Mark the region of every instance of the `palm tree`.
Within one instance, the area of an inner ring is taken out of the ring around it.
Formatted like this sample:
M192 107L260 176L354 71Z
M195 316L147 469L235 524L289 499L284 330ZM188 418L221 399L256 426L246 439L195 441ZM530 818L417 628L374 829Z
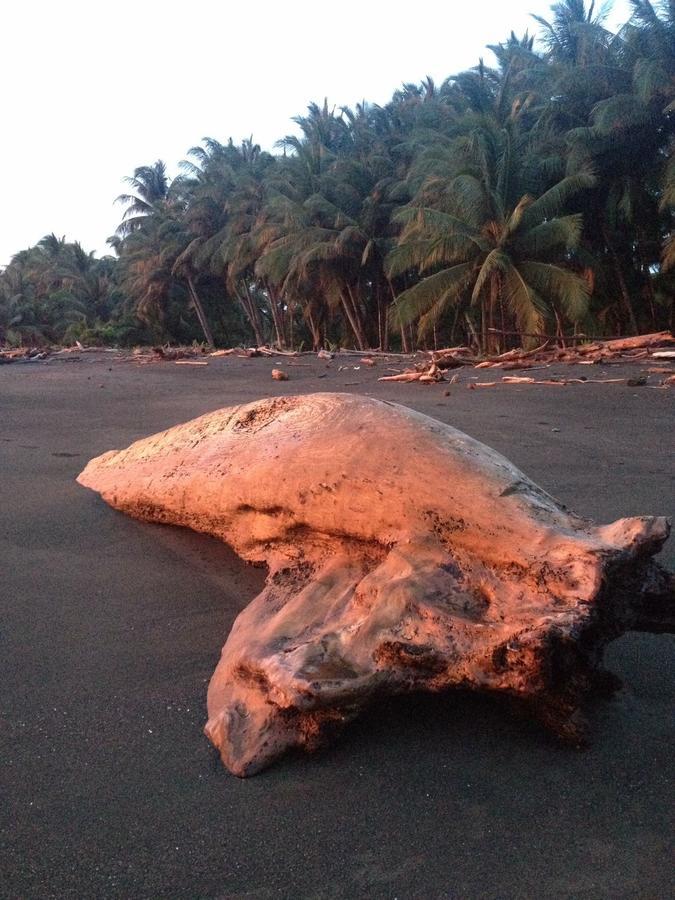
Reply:
M584 331L623 333L672 323L675 262L675 0L631 0L632 19L614 35L606 26L606 6L591 0L556 0L547 17L537 17L538 35L514 35L490 47L497 59L492 67L484 62L437 83L431 78L402 85L382 107L363 101L352 109L314 102L294 120L297 132L280 140L276 156L262 151L251 138L238 145L209 138L190 150L180 176L171 180L162 161L135 169L118 201L124 206L123 220L110 242L118 257L102 260L54 233L17 255L0 275L0 340L65 340L124 314L137 336L141 319L161 337L191 340L199 327L209 345L215 338L271 341L281 348L309 338L314 348L332 342L388 348L391 324L399 325L404 350L413 344L411 325L416 322L420 336L444 327L445 311L453 312L452 332L473 334L484 349L494 349L498 331L537 335L553 325L559 335L583 318Z
M195 285L195 273L184 253L190 240L181 223L185 209L185 200L180 190L183 186L179 181L174 188L167 175L165 164L159 159L154 165L138 167L125 181L134 188L135 193L120 195L115 201L126 205L124 216L115 236L109 240L122 259L123 281L135 303L135 309L140 319L157 331L161 330L166 306L175 292L175 278L184 278L188 297L208 346L214 347L213 334Z
M609 10L609 3L604 3L596 13L594 0L586 7L585 0L563 0L552 4L553 20L549 21L541 16L533 15L533 17L543 29L543 43L550 58L555 61L581 66L596 65L611 38L611 34L604 26Z
M161 160L157 160L152 166L141 166L135 169L133 176L126 176L123 180L133 188L134 193L125 193L118 196L115 202L126 206L122 221L116 230L116 235L122 238L141 227L146 218L164 210L170 201L170 182L167 175L165 163Z
M665 211L669 211L671 218L671 223L675 214L675 145L671 150L664 180L664 188L661 203L661 208ZM671 225L671 228L664 242L662 261L664 271L669 271L675 267L675 228Z
M263 175L274 159L268 154L263 154L251 139L236 147L231 140L225 145L211 138L205 138L202 146L192 148L187 155L191 158L181 164L184 174L178 181L178 191L185 202L184 223L191 240L180 257L180 265L188 262L197 275L219 277L226 298L233 298L242 308L258 346L265 342L262 313L252 274L253 259L247 259L243 234L252 227L259 206Z
M589 290L586 280L566 266L583 233L581 215L564 213L569 202L580 191L593 185L593 176L586 171L567 176L536 197L519 191L512 138L507 132L476 132L457 146L448 163L456 168L447 175L429 175L410 204L398 214L405 225L397 248L389 256L389 270L391 277L418 273L426 277L399 294L392 315L403 324L418 321L420 337L430 332L450 306L477 311L481 348L494 349L494 331L507 332L507 321L513 322L523 338L544 332L546 318L562 314L571 322L579 322L587 310ZM464 165L457 165L456 159L463 145Z
M669 162L675 151L675 5L664 3L658 8L646 0L632 0L633 16L621 33L619 61L623 77L616 79L612 93L594 105L587 126L571 130L567 136L572 155L589 163L599 173L598 185L588 210L589 233L597 235L593 251L597 258L606 256L606 264L600 266L608 285L608 291L620 297L625 319L634 333L646 325L658 327L654 283L654 273L663 244L663 265L669 268L671 221L670 217ZM635 303L640 296L645 298L645 303ZM606 273L613 273L614 279L607 279Z
M675 267L675 229L673 225L673 213L675 209L675 4L671 1L654 4L646 0L631 0L633 15L627 27L626 43L633 66L633 92L648 110L658 110L660 116L657 126L665 137L661 163L664 157L660 208L666 215L666 234L663 241L662 265L665 272ZM673 307L671 303L671 321Z
M112 286L105 278L99 279L95 272L102 264L76 242L70 243L52 233L42 238L36 246L15 255L0 277L0 318L3 340L29 340L34 343L58 342L64 339L72 326L81 325L101 312L107 312L107 302Z

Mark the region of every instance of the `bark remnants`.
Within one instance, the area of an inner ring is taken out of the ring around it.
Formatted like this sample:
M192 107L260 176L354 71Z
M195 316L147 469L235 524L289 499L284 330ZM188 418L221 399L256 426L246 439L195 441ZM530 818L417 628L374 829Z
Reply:
M350 395L320 394L272 399L215 412L92 460L78 478L113 506L138 518L186 526L222 538L245 559L269 565L266 587L237 617L209 687L207 734L220 751L224 764L237 776L253 775L293 745L313 749L380 694L456 687L495 692L517 700L560 736L577 744L584 737L579 711L584 698L602 679L599 668L605 644L628 629L667 630L673 621L673 579L652 558L669 535L669 523L663 517L636 517L599 527L570 513L496 452L454 429L395 404Z

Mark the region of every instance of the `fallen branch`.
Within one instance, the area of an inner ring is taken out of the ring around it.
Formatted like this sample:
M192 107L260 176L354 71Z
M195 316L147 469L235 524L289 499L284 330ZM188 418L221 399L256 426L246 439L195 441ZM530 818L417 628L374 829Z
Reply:
M407 382L418 381L422 383L430 383L444 381L443 373L439 367L433 362L430 367L419 371L408 371L397 375L380 377L377 381L384 381Z

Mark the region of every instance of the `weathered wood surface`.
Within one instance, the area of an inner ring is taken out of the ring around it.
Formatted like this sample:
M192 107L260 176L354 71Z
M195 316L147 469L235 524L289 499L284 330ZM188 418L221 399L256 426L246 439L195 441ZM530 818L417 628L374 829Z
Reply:
M328 393L273 399L220 410L91 460L78 482L99 492L110 505L140 519L185 526L222 538L245 559L270 567L265 589L237 617L209 687L207 733L231 771L240 776L254 774L292 746L313 748L380 694L420 690L438 691L452 687L495 692L514 699L565 739L581 742L580 704L600 678L598 670L604 645L630 627L662 630L671 626L673 578L652 560L670 532L663 517L628 518L600 528L573 515L496 452L454 429L396 404L354 396Z

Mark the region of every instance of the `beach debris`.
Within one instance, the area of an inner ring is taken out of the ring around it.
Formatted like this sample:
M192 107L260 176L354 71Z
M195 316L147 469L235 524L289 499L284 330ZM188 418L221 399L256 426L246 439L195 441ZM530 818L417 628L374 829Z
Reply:
M204 729L231 773L252 776L293 746L313 750L378 697L390 694L458 688L492 693L528 712L562 739L576 746L584 741L582 704L604 676L600 666L604 646L627 630L672 631L675 602L674 577L652 559L668 538L669 524L665 517L632 517L600 527L573 515L498 453L447 425L393 403L345 394L319 393L300 397L278 397L213 412L92 460L77 479L113 506L137 518L188 527L223 539L248 561L269 566L265 589L237 617L208 689L208 721Z
M399 374L379 377L377 381L386 382L408 382L417 381L421 383L435 383L445 380L441 369L433 362L430 366L412 370L408 370Z
M277 381L289 381L289 375L285 372L279 369L273 369L271 374L273 379Z
M270 356L296 357L301 354L297 351L292 351L274 348L263 345L251 349L255 350L257 355Z
M4 350L0 350L0 364L8 364L16 362L29 362L40 361L46 359L50 356L51 350L44 348L26 348L23 347Z
M530 350L513 349L498 355L484 359L477 357L466 345L428 352L428 359L417 363L395 376L386 376L377 380L426 383L443 380L443 371L468 366L477 369L523 370L547 368L556 363L574 363L582 365L594 365L599 363L628 362L654 357L667 351L653 351L653 348L674 344L675 340L669 332L659 332L646 335L585 344L572 349L553 346L549 340ZM534 379L530 382L520 382L512 381L508 383L563 383L559 381L538 381ZM572 378L566 383L576 383ZM484 386L493 385L485 381Z
M202 356L206 353L206 349L202 346L196 347L173 347L160 345L152 348L152 352L159 358L163 360L173 361Z
M559 346L560 338L548 338L537 347L527 350L516 348L497 355L483 357L467 346L462 345L410 354L374 349L368 351L344 349L334 352L322 349L317 352L286 350L264 345L213 350L203 343L184 346L156 345L152 347L137 347L130 351L124 351L114 347L83 346L78 340L71 347L28 347L0 349L0 363L39 361L48 358L77 357L83 353L114 353L121 359L128 359L130 354L137 363L144 363L213 357L235 356L244 358L313 356L330 362L338 354L343 357L358 356L362 365L374 367L379 360L398 360L411 362L407 372L422 376L463 367L511 370L544 368L557 363L571 363L579 365L612 364L648 360L675 361L675 339L669 331L663 331L645 335L601 341L590 341L582 336L565 339L574 343L574 346ZM444 379L435 376L430 378L418 377L398 380L428 382Z
M478 381L469 383L468 387L472 389L484 387L495 387L499 385L533 385L558 386L596 384L624 384L628 386L642 386L648 384L646 376L642 376L633 379L629 378L592 379L584 377L578 378L554 377L547 379L536 379L532 377L518 376L502 376L501 381L479 382Z
M628 362L649 357L658 358L662 352L671 353L675 358L675 352L654 350L653 348L675 345L675 339L670 332L664 331L645 335L581 344L573 348L554 347L549 340L534 349L526 351L519 349L510 350L497 356L478 362L475 368L521 368L525 369L544 364L549 365L562 362L589 365L604 363ZM432 360L437 354L445 351L432 352Z
M192 366L197 366L201 367L209 365L208 361L186 360L176 360L175 363L177 365Z

